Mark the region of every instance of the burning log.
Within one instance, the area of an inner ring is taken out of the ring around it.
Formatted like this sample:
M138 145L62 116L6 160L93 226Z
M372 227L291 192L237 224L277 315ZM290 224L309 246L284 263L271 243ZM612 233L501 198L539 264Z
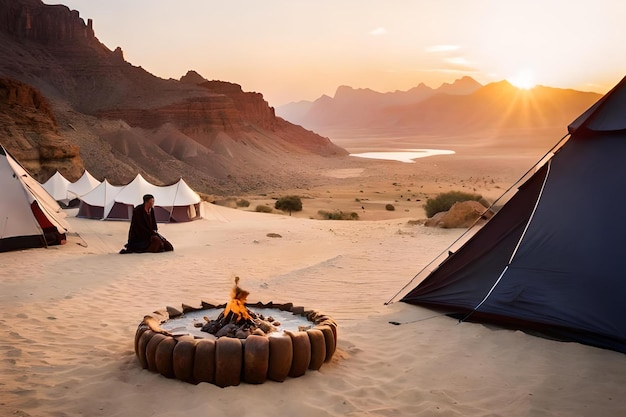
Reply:
M201 330L219 337L225 336L234 338L245 339L252 334L264 336L266 334L277 330L275 326L280 326L279 322L274 321L272 317L266 318L251 311L245 305L249 292L238 286L240 277L235 277L235 286L231 289L230 299L221 313L215 320L211 320L206 317L204 317L207 322Z

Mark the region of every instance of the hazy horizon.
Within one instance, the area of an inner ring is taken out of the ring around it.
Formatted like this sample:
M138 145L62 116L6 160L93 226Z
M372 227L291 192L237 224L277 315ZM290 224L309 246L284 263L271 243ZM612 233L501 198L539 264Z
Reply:
M216 3L194 0L182 4L163 0L69 0L54 2L47 0L46 4L63 4L79 12L83 20L92 19L97 38L111 50L121 46L127 61L159 77L178 79L189 70L194 70L206 78L238 83L246 91L260 92L273 107L303 100L312 101L325 94L331 96L342 85L384 92L409 89L423 82L433 89L467 75L484 84L505 79L518 86L542 85L605 93L623 77L622 61L626 48L621 40L626 34L621 18L626 11L626 3L617 1L565 0L517 2L487 0L399 1L391 3L378 0L330 2L312 2L280 0L269 3L238 1Z

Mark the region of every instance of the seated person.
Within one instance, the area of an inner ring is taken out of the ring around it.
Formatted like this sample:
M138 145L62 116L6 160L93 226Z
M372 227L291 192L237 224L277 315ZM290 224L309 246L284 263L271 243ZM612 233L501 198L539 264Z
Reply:
M134 208L129 231L128 239L128 243L124 245L125 249L121 249L120 253L135 253L173 251L172 245L164 238L158 234L158 229L153 208L155 202L154 197L150 194L143 195L143 203Z

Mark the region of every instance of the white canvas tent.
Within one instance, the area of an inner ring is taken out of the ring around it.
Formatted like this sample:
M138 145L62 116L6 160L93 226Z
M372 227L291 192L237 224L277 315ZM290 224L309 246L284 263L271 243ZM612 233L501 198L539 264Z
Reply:
M101 183L95 178L86 170L85 170L82 176L76 182L71 182L68 180L58 171L44 183L42 185L45 190L58 202L64 206L76 205L77 203L76 199L81 196L88 193Z
M116 195L125 187L123 186L116 186L109 183L105 178L99 185L89 192L79 197L80 201L77 217L81 218L102 219L106 219L114 204Z
M80 197L88 193L98 186L101 183L95 178L86 170L85 170L82 176L76 181L67 185L67 192L68 196L71 199Z
M69 231L69 226L63 219L64 215L59 205L49 193L0 145L0 199L0 252L19 249L37 247L46 247L50 245L61 244L65 242L65 233Z
M47 181L42 184L42 187L58 202L62 204L67 205L71 199L68 195L68 186L72 183L64 177L58 170Z
M114 220L131 220L133 208L143 202L142 195L151 194L155 197L155 215L157 222L184 222L200 218L200 204L201 200L198 194L192 190L184 180L180 179L177 183L167 186L157 186L148 182L139 173L133 181L125 186L117 187L111 185L106 181L104 187L102 184L91 192L81 197L78 216L81 217Z

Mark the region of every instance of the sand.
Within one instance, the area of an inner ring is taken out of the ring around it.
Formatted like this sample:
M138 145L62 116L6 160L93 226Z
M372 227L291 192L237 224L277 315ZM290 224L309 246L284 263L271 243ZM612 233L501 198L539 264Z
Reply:
M398 302L385 305L409 280L462 233L462 229L428 229L412 221L423 217L422 202L405 200L409 187L425 194L462 186L469 177L487 177L474 185L481 193L502 191L516 173L526 170L534 152L517 153L502 161L498 156L502 149L480 155L457 148L455 156L463 162L460 169L444 156L426 158L422 164L359 161L323 172L323 185L298 192L308 195L303 212L292 215L256 213L249 209L232 209L203 203L203 219L189 223L160 225L161 232L175 245L174 253L118 255L126 237L129 223L88 220L68 216L74 232L65 246L0 253L0 328L4 329L0 341L0 416L369 416L619 416L626 407L626 355L579 344L548 340L517 331L458 321L430 310ZM222 388L206 383L195 385L165 378L141 368L133 350L134 333L143 315L166 306L195 305L202 300L226 302L235 275L242 277L240 285L250 292L249 301L291 302L330 314L339 324L338 347L333 359L319 370L286 381ZM361 209L359 221L333 221L312 219L319 208ZM390 200L399 206L393 213L383 208ZM424 143L410 144L414 148L437 148Z
M402 303L384 304L426 264L460 234L460 230L433 229L409 224L407 219L367 221L327 221L249 212L204 204L204 220L181 224L161 224L160 230L176 245L173 253L117 255L125 239L128 223L67 218L80 236L70 235L67 245L0 254L2 269L0 281L0 323L5 335L0 341L0 416L183 416L230 415L246 416L285 415L314 416L496 416L581 416L618 415L626 406L623 389L626 384L626 355L579 344L551 341L515 331L456 321L426 309ZM249 301L283 301L315 308L332 316L339 324L338 351L321 369L287 381L222 388L206 383L195 385L168 379L141 368L133 352L133 335L143 315L168 305L198 304L201 299L226 301L235 274L241 277L241 286L250 291ZM281 234L280 238L267 237L268 232Z

